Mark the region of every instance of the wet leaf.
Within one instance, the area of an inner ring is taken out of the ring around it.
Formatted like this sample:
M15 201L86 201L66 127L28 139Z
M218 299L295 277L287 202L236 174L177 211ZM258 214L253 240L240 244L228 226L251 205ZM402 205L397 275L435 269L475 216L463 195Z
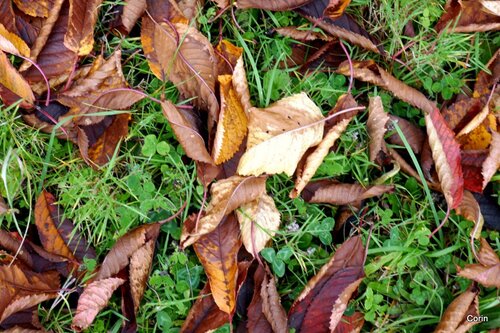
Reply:
M490 145L490 150L488 155L482 166L482 171L483 179L482 188L484 189L490 181L491 179L500 167L500 133L496 132L492 132L492 141Z
M478 256L479 264L468 264L462 269L458 268L458 275L477 282L486 287L493 287L500 288L500 260L495 252L488 243L487 241L481 238L481 247Z
M252 108L249 113L249 132L247 142L247 150L240 160L237 172L241 175L260 175L264 173L271 174L285 173L290 176L294 173L298 163L307 149L318 144L321 140L323 135L323 127L321 111L305 93L295 95L284 98L264 109Z
M99 10L102 0L69 0L70 5L69 12L68 30L67 31L64 38L64 44L67 48L81 56L87 55L92 51L94 42L94 36L93 34Z
M248 177L232 176L232 177L218 181L211 186L211 200L205 211L207 213L200 219L198 224L190 234L183 234L181 237L181 244L184 248L196 242L200 236L207 234L214 230L223 218L242 205L253 201L260 197L265 191L265 177Z
M0 98L5 105L10 105L22 98L21 107L28 108L33 105L35 98L29 85L21 75L17 72L8 59L5 53L0 50Z
M323 266L316 276L312 278L292 306L289 313L289 327L295 329L297 333L304 332L332 332L338 324L347 306L347 304L352 294L360 283L364 275L363 268L365 255L365 251L360 237L356 236L348 240L338 248L335 254L329 262Z
M438 109L436 109L425 116L428 138L440 183L444 195L447 203L450 209L456 209L462 200L464 187L463 186L463 177L461 163L460 146L456 141L453 133L444 120Z
M473 1L467 0L463 1L459 0L448 0L445 7L445 12L441 17L435 27L436 31L441 31L448 27L448 31L455 32L473 32L495 30L500 29L500 17L492 14L485 9L481 1Z
M233 79L231 75L219 76L220 90L220 99L221 109L219 115L219 119L215 136L213 152L213 159L217 165L222 163L233 157L238 150L246 135L248 122L247 117L236 92L233 87Z
M370 142L369 146L370 154L370 161L373 162L376 160L380 151L385 150L385 146L384 137L386 129L386 125L389 120L389 116L384 110L381 98L378 96L369 99L369 114L367 122L368 133L370 137Z
M213 298L219 309L230 315L234 312L236 304L236 296L237 274L238 267L237 262L237 254L241 246L241 242L238 224L234 215L232 214L226 218L211 232L203 236L193 245L196 253L203 266L208 277Z
M80 331L89 327L93 322L98 313L107 305L114 291L126 281L120 278L105 278L107 279L95 281L86 286L83 293L81 294L79 298L75 316L73 318L72 325L71 325L74 330Z
M236 4L238 8L244 9L251 8L265 9L266 10L281 11L290 10L301 6L312 1L310 0L237 0Z
M259 252L264 248L267 243L275 234L279 227L281 221L280 214L275 205L273 198L266 194L264 194L258 199L240 206L236 213L240 227L242 240L247 251L255 257L257 257Z
M477 322L467 320L467 315L475 316L479 316L479 312L478 305L479 305L478 298L479 289L473 286L471 286L468 290L463 293L454 300L450 304L447 308L434 332L437 333L445 333L468 332Z

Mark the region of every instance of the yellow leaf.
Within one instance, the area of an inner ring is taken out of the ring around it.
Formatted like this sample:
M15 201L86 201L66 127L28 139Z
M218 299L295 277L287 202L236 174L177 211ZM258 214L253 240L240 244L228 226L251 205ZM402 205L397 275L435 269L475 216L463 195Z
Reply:
M492 136L491 132L496 132L497 130L496 118L494 114L490 113L482 123L474 129L467 134L461 136L456 139L462 146L463 150L474 150L485 149L489 146L492 139Z
M20 37L15 34L10 32L5 28L3 24L0 23L0 49L6 52L16 55L21 55L25 57L30 57L30 49L26 44Z
M0 49L0 97L5 105L9 105L22 98L25 101L20 105L23 107L30 107L34 102L35 98L29 85L26 81L16 70L12 65L5 54Z

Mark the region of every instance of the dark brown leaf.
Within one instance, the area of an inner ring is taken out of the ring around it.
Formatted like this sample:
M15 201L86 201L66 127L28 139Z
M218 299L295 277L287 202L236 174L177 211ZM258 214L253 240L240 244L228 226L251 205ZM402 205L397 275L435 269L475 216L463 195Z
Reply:
M120 12L117 20L112 23L112 27L119 30L125 35L129 34L136 23L146 10L146 0L125 0L123 4L120 8Z
M425 138L424 134L422 129L405 119L394 115L389 115L390 120L387 125L389 129L394 129L396 123L400 128L404 135L406 140L415 154L419 154L422 150ZM390 143L404 147L404 144L402 139L398 133L394 133L386 140Z
M247 313L248 320L246 326L248 333L273 333L273 329L270 323L263 312L263 299L261 293L263 281L267 273L263 267L259 265L256 270L253 277L254 284L254 288L252 300L248 308Z
M153 261L153 257L155 245L155 239L151 239L144 244L143 246L133 253L130 259L129 275L130 275L129 279L135 314L138 311L140 303L142 299Z
M281 300L276 287L276 280L274 276L273 276L268 269L262 282L260 293L261 293L262 303L262 311L272 327L274 332L281 333L281 332L286 333L287 331L287 315L284 309L281 304Z

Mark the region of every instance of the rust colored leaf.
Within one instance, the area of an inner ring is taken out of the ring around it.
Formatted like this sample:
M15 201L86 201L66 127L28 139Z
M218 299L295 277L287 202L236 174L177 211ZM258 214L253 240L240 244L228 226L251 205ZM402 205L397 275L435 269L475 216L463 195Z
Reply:
M481 264L485 266L492 266L500 264L500 260L496 253L491 247L487 241L483 238L480 238L481 247L479 252L478 255L478 259Z
M332 19L335 19L341 16L344 12L347 6L350 4L351 0L329 0L329 2L327 6L324 11L324 16L328 17Z
M482 186L483 182L483 176L481 172L482 166L488 155L488 150L462 150L461 154L463 175L464 175L464 188L472 192L481 193L483 190Z
M353 61L353 74L354 78L377 85L384 89L388 90L398 98L420 109L427 114L431 113L436 107L435 103L428 100L422 93L398 80L391 75L371 60L367 61ZM339 65L337 72L346 76L350 76L349 62L345 61Z
M298 27L289 26L289 27L276 28L274 31L283 36L292 38L296 40L305 42L319 40L327 42L333 40L333 37L329 36L324 33L314 31L310 29L303 30Z
M359 205L360 201L373 197L379 196L385 193L392 191L394 187L385 185L378 185L365 188L358 184L344 184L326 180L312 182L307 186L306 186L302 195L305 201L313 203L328 203L336 205L346 205L350 204L355 205Z
M242 105L233 87L233 79L231 75L219 76L220 90L220 98L221 108L215 136L214 147L212 153L216 165L220 164L232 158L238 150L246 135L248 120Z
M107 279L95 281L86 286L83 293L81 294L79 298L75 316L73 318L72 325L71 325L74 330L80 331L89 327L93 322L98 313L107 305L114 291L126 281L120 278L105 278Z
M136 23L139 19L144 13L147 5L146 0L125 0L123 5L121 9L121 13L117 21L113 25L114 28L118 28L120 31L126 35L132 30Z
M497 124L496 117L493 113L489 113L485 118L478 126L468 133L464 135L457 137L457 140L465 150L471 150L486 149L490 145L492 138L492 132L497 132Z
M9 31L15 34L18 34L18 30L16 26L16 17L13 10L11 1L0 1L0 23Z
M25 296L17 297L10 302L8 306L4 310L0 318L0 323L6 319L13 314L33 307L47 300L51 299L56 298L58 294L54 292L50 293L34 294Z
M22 98L21 107L28 108L33 105L35 98L29 85L21 75L16 70L12 65L3 51L0 50L0 98L5 105L10 105Z
M94 36L93 34L99 10L102 0L69 0L70 5L69 10L68 28L64 38L64 45L70 50L76 53L80 56L88 55L92 51L94 42Z
M456 209L456 213L475 223L475 227L472 232L472 236L479 239L484 221L484 218L481 212L479 204L474 197L470 191L464 191L463 199L460 205Z
M329 262L323 266L317 275L312 278L292 306L289 313L289 327L295 329L297 333L304 332L330 332L334 330L341 318L351 296L361 281L364 275L363 267L365 255L365 251L360 237L356 236L348 240L338 248L335 254Z
M255 257L257 257L259 252L264 248L267 243L275 234L279 227L281 221L280 214L275 205L273 198L264 193L261 197L254 201L240 206L236 213L240 226L242 241L247 251Z
M422 152L425 139L425 136L422 129L405 119L394 115L389 115L390 121L388 125L387 125L389 129L394 129L394 123L397 123L404 135L412 150L416 154ZM394 133L386 140L390 143L404 147L404 144L402 139L398 133Z
M385 146L384 137L386 130L386 125L389 120L389 116L384 110L382 102L380 95L369 99L369 114L367 122L368 133L370 137L370 143L369 147L370 153L370 161L373 162L377 159L380 151L385 150Z
M281 300L276 287L276 280L267 268L267 271L263 279L261 288L260 292L262 300L262 311L273 329L274 332L287 332L287 315L284 309L281 304Z
M204 333L215 329L230 321L228 314L220 310L215 302L210 290L210 284L206 283L204 287L201 291L197 299L191 308L188 315L181 328L180 333Z
M198 225L194 229L191 234L183 234L181 237L181 246L185 248L197 241L200 236L207 234L214 230L223 218L242 205L253 201L259 198L265 191L265 177L248 177L232 176L232 177L218 181L211 186L211 200L206 210L206 214L200 219Z
M17 55L21 55L25 57L28 57L30 53L30 49L26 44L20 37L15 34L10 32L0 23L0 50L12 54Z
M131 257L148 242L152 240L154 242L158 236L160 225L156 223L152 224L146 224L132 230L120 238L114 245L104 259L96 278L96 280L102 280L113 276L119 272L128 265Z
M211 232L203 236L193 245L196 253L203 266L208 277L213 298L219 309L230 315L234 313L236 302L237 273L238 269L237 260L237 254L242 244L240 237L238 224L234 215L233 213L226 218Z
M228 75L233 74L238 59L242 56L243 52L243 48L236 46L229 41L225 39L220 41L215 50L218 61L218 65L217 65L219 77L222 75Z
M149 275L151 269L155 245L155 239L151 239L144 244L143 246L133 253L130 259L129 275L131 292L134 306L134 312L137 313L142 298L144 294L144 292Z
M500 17L497 16L489 12L483 5L481 1L471 0L448 0L445 7L445 12L441 17L435 27L438 32L448 28L448 31L457 32L474 32L494 30L500 30Z
M19 326L14 326L2 332L5 333L47 333L47 331L43 330L34 329L26 328Z
M364 324L364 316L363 314L359 312L355 312L353 315L349 316L344 315L333 332L334 333L357 333L361 332L361 330Z
M425 115L426 124L429 141L438 176L445 198L450 209L456 209L462 200L463 195L464 185L461 163L460 146L456 141L453 133L444 120L438 109L434 109L431 113Z
M238 8L244 9L251 8L255 8L267 10L280 11L290 10L301 6L312 1L313 0L237 0L236 4Z
M47 17L52 9L55 1L53 0L14 0L15 5L16 3L17 8L24 12L25 14L36 17Z
M482 188L484 189L494 175L500 167L500 133L496 132L492 132L492 141L490 147L489 153L487 157L482 166L482 171L483 179Z
M486 287L493 287L500 288L500 260L495 252L487 242L485 239L481 239L481 247L478 256L479 264L468 264L462 269L458 268L458 275L475 281Z
M213 164L212 158L206 149L205 142L195 125L186 118L177 108L173 103L167 100L162 102L162 109L165 116L168 120L175 134L177 139L185 151L187 156L196 161Z
M467 320L467 316L479 316L479 311L478 304L479 306L478 297L479 289L472 285L468 290L463 293L450 303L435 330L434 333L445 333L468 332L477 322Z

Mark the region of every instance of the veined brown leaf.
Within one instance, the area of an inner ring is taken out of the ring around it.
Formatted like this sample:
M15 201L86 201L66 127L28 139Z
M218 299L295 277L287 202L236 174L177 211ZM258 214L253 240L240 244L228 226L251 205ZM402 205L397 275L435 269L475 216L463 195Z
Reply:
M491 179L500 167L500 133L496 132L492 132L492 140L490 146L489 154L488 155L482 166L482 171L483 179L482 188L484 189L490 181Z
M29 47L26 44L20 37L15 34L10 32L0 23L0 50L12 54L17 55L21 55L25 57L29 57L30 51Z
M246 135L247 131L247 126L248 120L242 105L233 87L233 79L231 75L219 76L220 90L220 97L221 109L219 115L219 120L217 126L212 154L216 165L220 164L232 158L238 150Z
M329 332L334 331L339 322L351 296L361 281L364 275L363 264L364 266L365 251L360 237L356 236L348 240L338 248L335 254L329 262L323 266L317 275L312 278L292 306L289 313L289 328L295 329L297 333L308 332Z
M284 309L281 304L281 300L276 287L276 281L275 277L271 273L267 267L262 283L260 292L262 300L262 311L273 329L274 332L281 332L285 333L288 332L287 325L287 315Z
M266 194L264 194L258 199L240 206L236 213L240 227L242 240L247 251L255 257L257 257L259 252L263 249L269 240L274 236L280 225L280 214L275 205L273 198Z
M162 23L160 22L182 23L189 24L189 20L185 17L178 5L178 0L146 0L148 16L151 15L153 22Z
M51 292L53 293L49 293L29 294L24 296L16 297L11 301L1 314L0 323L6 319L13 314L33 307L47 300L55 298L59 295L55 292Z
M106 278L106 279L94 281L85 287L84 291L79 298L75 316L73 318L72 325L71 325L74 330L80 331L89 327L93 322L98 313L107 305L114 291L126 281L120 278Z
M137 313L140 303L142 299L153 261L153 257L156 239L151 239L144 244L143 246L133 253L130 259L129 276L131 292L134 308L134 312Z
M374 61L371 60L367 61L353 61L353 74L354 78L377 85L389 91L398 98L420 109L427 114L431 113L436 107L435 103L428 100L422 93L398 80L391 75L379 66ZM338 68L337 73L350 76L349 62L345 61Z
M427 131L430 146L432 150L432 155L435 162L436 168L443 193L450 209L456 209L462 200L463 194L463 183L464 183L461 164L460 146L456 141L453 133L444 120L438 109L435 109L425 116Z
M241 241L238 224L234 214L230 214L211 232L203 236L193 245L194 249L204 268L209 280L210 286L214 300L219 309L230 315L234 313L236 305L237 274L238 270L237 259L237 254L241 246Z
M301 6L313 0L237 0L236 4L238 8L244 9L251 8L255 8L267 10L280 11L290 10Z
M217 65L219 77L222 75L229 75L233 74L234 69L238 60L243 54L243 48L236 46L229 41L223 38L216 47L215 51L218 61Z
M68 30L67 31L64 38L64 45L69 49L81 56L87 55L92 51L94 42L94 36L93 34L99 10L102 0L69 0L70 5L69 12Z
M434 332L435 333L455 333L460 332L464 333L469 331L477 322L467 320L467 316L479 316L479 311L478 304L479 306L478 297L479 289L472 285L469 289L455 299L447 308Z
M205 211L207 213L199 220L199 224L195 226L191 234L182 233L181 238L181 246L184 248L196 242L200 236L207 234L214 230L218 225L224 216L228 215L242 205L253 201L260 197L265 191L265 177L247 177L233 176L226 179L223 179L213 184L211 188L211 200Z
M478 255L478 259L481 264L485 266L493 266L499 264L500 264L500 259L495 252L484 238L480 238L481 247L479 252Z
M478 256L479 264L468 264L462 269L458 268L458 275L477 282L486 287L493 287L500 288L500 260L495 252L484 239L481 239L481 247Z
M252 175L257 176L264 173L271 174L285 173L290 176L294 173L298 163L307 149L321 142L324 124L320 122L323 118L321 111L305 93L284 98L264 109L252 108L249 113L249 132L247 142L247 150L240 160L237 172L241 175Z
M385 150L385 146L384 137L386 130L386 125L389 120L389 116L384 110L382 102L380 95L369 99L369 114L367 122L367 126L370 139L369 149L370 151L370 161L373 162L376 160L380 152L381 151Z
M14 0L14 2L18 8L26 14L35 17L47 17L51 9L53 8L54 0Z
M16 70L12 65L3 51L0 50L0 98L5 105L9 105L21 99L23 100L20 107L29 108L33 105L35 98L29 85L21 75Z
M479 204L474 197L470 191L464 191L463 199L459 206L456 209L456 213L471 221L475 223L475 228L471 232L471 236L479 240L484 220L484 218L481 212L481 208L480 208Z
M12 5L12 1L1 1L0 4L0 23L3 24L6 29L11 32L17 34L19 32L16 26L16 17L14 13Z
M121 13L117 19L112 24L113 28L120 30L125 35L129 34L132 29L136 23L146 10L147 5L146 0L125 0L122 8L121 9Z
M389 115L389 119L391 120L388 125L387 125L389 129L394 129L394 123L397 123L404 135L406 140L415 154L419 154L423 149L425 138L423 131L418 127L409 121L403 118L393 115ZM393 133L387 140L391 143L403 147L404 145L402 138L400 137L398 133Z
M474 32L494 30L500 29L500 17L490 13L483 5L481 1L472 1L448 0L445 7L445 12L441 17L435 27L438 32L448 27L448 30L452 32Z
M261 293L263 286L262 286L264 278L267 273L264 267L259 265L255 271L253 277L253 282L254 287L252 300L247 309L247 315L248 319L246 324L246 328L248 331L248 333L273 333L273 329L265 314L263 312L263 298Z

